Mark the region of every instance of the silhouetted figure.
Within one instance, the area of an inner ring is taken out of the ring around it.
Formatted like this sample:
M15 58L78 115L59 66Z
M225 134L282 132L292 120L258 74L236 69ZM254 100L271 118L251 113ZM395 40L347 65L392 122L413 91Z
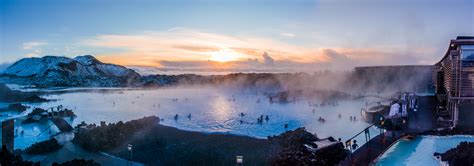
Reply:
M338 142L341 142L342 139L340 138L338 138Z
M268 121L269 120L269 116L267 115L266 114L265 120Z
M246 115L243 113L240 114L241 118L242 117Z
M243 122L244 121L240 120L240 124L243 124Z
M340 114L339 113L338 118L341 118L343 116Z
M354 140L352 145L352 149L354 149L354 150L358 148L357 140Z
M285 124L284 127L286 130L288 128L288 124Z
M177 121L179 117L177 113L174 118L175 120L176 121Z
M189 114L188 117L188 119L191 119L191 114Z

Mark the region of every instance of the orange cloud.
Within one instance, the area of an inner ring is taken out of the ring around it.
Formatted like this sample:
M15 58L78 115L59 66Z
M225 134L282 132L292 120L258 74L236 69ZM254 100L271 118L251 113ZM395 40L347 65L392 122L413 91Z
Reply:
M166 31L150 31L139 34L125 35L100 35L81 42L89 46L104 48L117 49L119 53L113 53L99 54L98 59L107 62L130 66L176 67L177 66L181 68L189 67L232 68L251 68L260 67L263 63L263 53L266 52L275 62L274 68L305 68L317 70L318 69L339 68L344 69L351 68L358 65L378 65L391 64L395 62L412 64L421 60L414 55L424 52L428 50L418 50L402 51L398 48L340 48L336 47L332 48L315 48L293 44L270 38L266 38L251 36L236 36L201 32L188 29L179 28Z

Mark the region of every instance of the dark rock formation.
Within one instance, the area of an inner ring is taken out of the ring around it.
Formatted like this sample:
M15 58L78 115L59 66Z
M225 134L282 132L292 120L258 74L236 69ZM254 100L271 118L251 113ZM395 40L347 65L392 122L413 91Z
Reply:
M38 166L41 164L38 162L34 163L34 162L22 160L24 159L19 155L15 155L11 153L7 150L5 145L3 145L1 150L0 153L0 165L5 166Z
M100 164L92 160L78 159L75 159L61 163L56 163L56 162L51 165L53 166L100 166Z
M422 135L435 135L439 136L456 135L474 135L474 129L468 128L456 128L458 127L451 129L436 129L427 131L422 133Z
M93 125L81 124L73 142L88 150L99 151L103 151L124 158L129 158L130 152L126 150L127 144L133 144L133 154L141 154L133 156L134 161L151 165L235 165L236 160L236 156L243 156L244 165L301 165L305 164L310 165L335 165L345 158L347 153L342 144L338 143L320 150L310 150L305 146L318 147L314 142L318 140L316 136L308 132L303 128L298 129L265 139L260 139L244 136L225 134L208 134L199 132L185 131L171 127L160 125L157 117L148 117L124 123L120 122L113 124L103 125L97 126Z
M474 142L461 142L457 147L449 150L444 153L437 153L433 154L436 156L440 156L442 161L446 161L448 162L450 166L463 166L474 165Z
M25 110L29 107L27 106L25 106L19 103L14 103L16 104L8 104L10 105L6 108L0 108L0 112L7 111L15 111L20 113L24 111L27 111Z
M341 160L345 159L348 153L344 148L343 144L339 142L335 144L328 147L313 151L307 148L308 146L313 148L317 148L317 145L313 142L319 140L316 136L307 132L304 128L299 128L295 130L287 132L275 137L270 137L269 140L278 142L283 148L275 157L270 160L271 165L287 166L302 165L320 165L324 166L327 165L329 166L338 164ZM334 139L329 139L334 141Z
M45 102L49 100L47 100L42 98L32 93L24 92L13 90L12 90L9 88L4 84L0 83L0 102Z
M154 126L159 123L159 118L154 116L146 117L136 120L134 120L124 123L120 121L116 123L112 123L108 125L104 125L90 129L85 129L79 128L79 130L76 134L72 142L81 146L85 149L91 151L104 151L113 149L120 146L124 145L125 141L132 137L134 133L145 129Z
M48 140L36 143L32 145L26 149L26 152L30 154L42 154L46 153L53 152L62 148L62 145L59 144L56 139L53 138Z

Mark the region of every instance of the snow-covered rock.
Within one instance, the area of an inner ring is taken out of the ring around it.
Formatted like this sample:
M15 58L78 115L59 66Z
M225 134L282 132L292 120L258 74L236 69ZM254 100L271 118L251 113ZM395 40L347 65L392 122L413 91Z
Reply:
M41 58L25 58L18 61L13 64L3 71L3 74L12 76L23 77L135 77L140 76L135 71L122 66L111 64L103 63L98 60L90 55L86 55L82 56L79 56L73 59L65 57L55 56L45 56Z

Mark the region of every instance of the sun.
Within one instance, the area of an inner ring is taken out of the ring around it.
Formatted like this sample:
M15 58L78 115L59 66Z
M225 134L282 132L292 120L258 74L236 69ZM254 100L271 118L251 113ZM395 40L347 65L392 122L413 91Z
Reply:
M230 49L223 49L221 50L208 53L211 55L210 59L211 61L224 62L235 61L242 57L241 55L234 51Z

